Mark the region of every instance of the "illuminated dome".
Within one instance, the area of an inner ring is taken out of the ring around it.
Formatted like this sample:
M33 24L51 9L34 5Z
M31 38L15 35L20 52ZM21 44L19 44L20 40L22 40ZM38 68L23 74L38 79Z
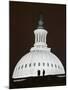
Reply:
M20 78L35 77L41 76L54 75L61 75L65 74L64 68L58 57L52 53L50 48L47 47L46 41L46 37L48 32L43 28L43 22L41 17L38 23L38 28L34 30L35 37L35 41L34 48L33 46L30 50L30 52L23 56L17 64L14 70L12 78L15 79Z

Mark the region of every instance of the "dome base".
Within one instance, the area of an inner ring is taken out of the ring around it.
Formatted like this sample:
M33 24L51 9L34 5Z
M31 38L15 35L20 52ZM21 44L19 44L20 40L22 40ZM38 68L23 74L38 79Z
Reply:
M32 51L50 51L51 49L52 48L44 47L33 47L29 50Z
M41 76L39 77L34 77L26 78L26 79L22 81L23 80L18 80L16 83L13 79L11 83L12 84L10 88L22 88L35 87L41 87L46 86L44 87L49 86L55 86L66 85L66 77L58 77L55 75L51 75L42 77Z

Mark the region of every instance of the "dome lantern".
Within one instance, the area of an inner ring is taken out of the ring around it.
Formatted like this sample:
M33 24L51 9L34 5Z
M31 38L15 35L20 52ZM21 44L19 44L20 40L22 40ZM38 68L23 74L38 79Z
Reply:
M46 38L48 32L46 32L48 31L44 29L43 24L44 24L42 16L40 14L40 18L38 22L38 25L37 29L34 30L35 38L34 48L33 46L31 49L31 51L38 50L44 50L42 49L46 50L50 50L51 49L47 47Z

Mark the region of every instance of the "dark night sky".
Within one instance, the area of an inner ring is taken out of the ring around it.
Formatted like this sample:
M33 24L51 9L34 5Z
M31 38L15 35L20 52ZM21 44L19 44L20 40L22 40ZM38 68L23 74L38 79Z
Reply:
M10 10L9 8L10 14L10 42L10 77L11 77L15 66L22 56L29 52L30 48L33 46L34 42L34 34L33 32L34 30L37 26L37 22L40 15L41 14L43 15L44 19L45 26L44 28L48 31L47 40L48 47L51 47L52 49L51 51L60 59L66 69L66 5L49 4L32 3L18 2L11 2L13 1L9 2Z

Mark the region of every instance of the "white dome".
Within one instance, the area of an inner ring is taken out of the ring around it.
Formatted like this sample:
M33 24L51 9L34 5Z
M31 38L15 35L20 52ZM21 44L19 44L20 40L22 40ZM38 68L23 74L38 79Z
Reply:
M20 60L17 64L14 71L13 76L13 78L22 78L27 77L38 76L38 70L40 70L40 76L43 76L43 69L45 72L45 76L48 75L49 75L64 74L65 72L62 64L58 58L52 53L48 51L40 51L42 52L38 51L32 51L34 52L30 52L28 53L20 59Z
M13 79L18 78L22 78L31 77L35 77L39 75L41 76L45 75L43 76L50 75L55 75L59 74L57 75L64 74L65 74L64 68L62 64L58 58L58 57L54 55L54 54L50 52L50 48L47 47L46 40L47 32L44 28L43 30L42 23L43 25L42 20L39 24L38 28L34 31L35 37L35 42L34 47L31 48L29 53L28 53L20 59L20 60L17 64L14 70L12 78L15 78Z

